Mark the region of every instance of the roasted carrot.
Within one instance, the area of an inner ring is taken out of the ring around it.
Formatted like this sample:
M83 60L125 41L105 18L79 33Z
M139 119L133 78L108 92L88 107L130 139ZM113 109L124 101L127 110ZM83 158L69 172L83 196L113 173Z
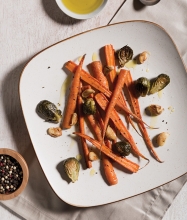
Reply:
M90 68L91 66L92 73L94 77L95 78L105 87L108 89L109 89L108 81L103 72L103 68L101 62L99 61L92 61L94 62L90 63Z
M104 48L104 53L106 61L106 67L111 70L108 73L108 74L110 81L110 82L112 86L115 81L116 77L117 73L116 75L115 62L115 51L112 45L110 43L109 45L105 45Z
M104 141L104 138L108 124L109 120L111 116L111 113L115 106L118 100L119 95L121 92L124 85L125 79L126 79L126 75L128 71L123 69L121 69L116 82L115 87L109 102L106 109L104 120L104 124L102 137L102 141Z
M121 134L131 145L133 151L135 155L139 156L147 160L149 160L141 153L136 145L134 140L130 133L122 121L117 112L114 108L111 112L111 119L118 130ZM96 101L103 110L107 109L108 101L106 98L102 93L97 93L99 94L95 95L95 99Z
M103 153L102 154L102 163L105 175L107 180L110 186L111 185L116 185L118 183L118 179L113 167L112 161L111 160L108 156ZM113 148L111 146L111 142L107 140L106 139L105 144L109 149Z
M105 95L110 97L111 93L107 88L103 87L97 79L93 77L87 72L84 70L82 70L81 74L81 78L82 80L90 85L101 92L103 92ZM77 63L76 65L73 61L68 61L65 65L66 68L73 73L75 73L77 67Z
M95 115L87 115L86 118L87 119L90 126L95 137L98 141L101 141L101 129L99 124L96 120L94 116Z
M106 61L106 65L110 71L108 73L108 77L110 81L110 83L112 87L111 89L113 90L113 86L116 79L117 73L116 74L115 64L116 66L115 61L115 51L113 47L113 45L109 44L110 45L105 45L104 48L104 53ZM137 133L139 134L139 133L136 128L129 114L126 114L126 119L128 123L130 123ZM121 90L120 96L121 100L123 103L123 105L127 107L127 104L124 96Z
M110 158L103 153L101 155L101 162L103 166L104 173L109 185L114 185L118 183L118 179L114 170L113 165L110 159ZM103 72L103 70L102 65L100 61L95 61L90 64L93 76L101 83L101 85L109 89L108 81ZM96 128L95 124L95 120L94 119L92 123L90 117L90 122L95 129L94 128L96 137L97 135L97 140L100 141L102 141L102 136L101 129L103 129L104 125L103 121L99 113L99 111L97 111L95 116L97 119L100 126ZM111 142L107 140L105 140L106 147L107 146L111 148Z
M62 123L62 127L63 129L67 129L71 127L71 122L72 116L75 111L77 99L78 94L79 90L80 80L82 68L83 63L85 56L86 55L84 55L81 60L75 72L74 77L72 81L72 85L71 86L69 95L67 103L65 110L65 112Z
M130 99L132 106L133 109L135 114L141 119L142 119L140 108L139 102L135 95L133 88L133 80L131 75L129 71L127 74L127 79L125 83L126 86L129 94ZM154 147L150 139L147 131L144 125L141 121L138 121L138 123L140 130L148 148L153 156L154 156L157 161L162 162L159 158L157 154L154 149Z
M139 169L139 165L124 157L121 157L113 153L112 150L107 147L108 146L102 145L102 148L100 143L101 142L97 141L89 136L81 133L75 132L73 133L79 136L84 138L90 142L97 148L100 150L100 148L102 152L115 161L121 165L128 170L134 173L138 171Z
M110 158L103 153L101 155L101 160L103 167L105 175L106 178L109 184L109 185L113 185L117 184L118 180L114 170L113 168L112 161L111 163ZM92 131L97 140L101 142L102 140L102 135L101 128L99 122L96 121L93 115L88 115L87 118L90 125L92 129ZM106 141L106 146L109 147L110 145L109 141Z
M86 134L85 133L84 122L84 118L82 112L82 105L83 101L80 95L81 94L78 94L77 101L78 116L79 120L79 129L80 133ZM81 137L81 142L83 150L85 161L87 168L91 168L92 167L92 163L89 159L89 151L88 146L86 142L85 138Z
M102 86L98 80L93 77L88 73L84 70L82 70L81 75L81 79L89 84L93 87L98 90L104 94L108 97L110 97L112 94L113 93L106 88ZM117 107L118 106L126 112L126 114L132 115L136 120L141 122L148 126L145 122L144 122L135 114L127 108L128 107L124 105L123 102L119 96L119 98L117 103ZM74 73L76 70L77 66L74 62L70 61L68 61L65 66L68 70Z
M91 89L91 86L89 85L86 85L82 86L81 90L82 92L87 89Z
M111 160L108 156L103 153L102 154L102 163L105 175L106 178L110 186L111 185L116 185L118 183L118 179L113 167L113 164ZM99 123L102 130L103 130L103 128L104 124L102 119L98 111L96 113L96 117ZM112 143L108 140L106 138L105 143L105 145L109 148L111 149L112 147ZM100 135L99 140L102 141L102 135L100 131Z

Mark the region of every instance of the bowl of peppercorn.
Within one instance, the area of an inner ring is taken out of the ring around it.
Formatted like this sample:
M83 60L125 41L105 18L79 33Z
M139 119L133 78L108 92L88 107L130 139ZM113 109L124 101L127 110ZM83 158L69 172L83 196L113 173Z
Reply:
M4 148L0 148L0 200L6 200L14 198L20 194L25 188L27 184L29 175L28 167L27 164L22 156L17 152L13 150Z

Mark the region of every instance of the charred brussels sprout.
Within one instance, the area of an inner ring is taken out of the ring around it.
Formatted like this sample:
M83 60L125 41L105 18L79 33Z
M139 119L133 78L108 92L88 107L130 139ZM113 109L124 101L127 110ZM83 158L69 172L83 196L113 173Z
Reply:
M61 111L57 109L57 108L54 104L49 101L45 100L42 101L37 105L36 110L40 117L41 117L47 121L55 123L61 122L60 121L62 117Z
M116 142L113 146L113 148L114 152L118 153L122 156L128 156L131 152L131 145L126 141L118 141L120 142Z
M83 104L83 111L85 115L92 115L96 113L96 106L95 101L91 98L87 98Z
M130 60L132 59L133 55L133 51L130 47L126 45L127 46L125 46L116 52L116 55L118 59L120 67L124 67L125 63L126 63Z
M151 82L151 87L149 92L150 94L154 94L154 93L158 92L166 87L170 82L170 77L168 75L164 74L159 74L161 75L157 75L159 76Z
M76 158L72 157L73 158L69 158L64 161L64 170L67 175L71 180L73 183L78 180L79 172L80 168L80 164L79 162Z
M136 80L135 84L135 88L137 92L138 92L140 96L144 97L149 93L150 85L150 81L145 77L140 77L140 78Z

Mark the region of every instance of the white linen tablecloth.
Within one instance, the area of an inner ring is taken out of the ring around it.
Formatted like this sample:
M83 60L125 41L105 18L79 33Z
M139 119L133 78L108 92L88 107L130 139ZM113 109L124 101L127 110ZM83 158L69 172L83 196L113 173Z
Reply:
M39 3L35 0L26 3L22 0L18 0L12 5L8 2L0 1L3 6L3 10L0 14L1 21L8 22L1 25L0 39L1 47L0 53L1 57L1 63L0 67L1 75L0 97L1 101L0 109L2 118L6 118L1 125L0 134L1 147L13 148L21 153L28 163L30 174L28 185L22 194L14 199L6 201L1 201L1 205L8 208L19 215L14 218L33 220L56 220L60 219L67 220L134 220L155 220L162 219L167 209L170 205L175 197L187 180L187 174L167 184L155 189L132 198L110 204L97 207L87 208L81 208L73 207L63 202L54 194L45 177L37 160L31 143L29 138L20 107L18 95L18 82L21 71L28 60L32 56L40 50L56 42L72 35L71 28L73 29L73 35L89 28L108 24L106 20L97 18L83 22L71 20L68 20L66 16L61 17L60 13L50 1L44 0ZM187 1L183 0L177 0L173 1L165 0L161 0L157 5L146 7L139 3L138 0L127 0L111 22L114 23L121 21L134 20L148 20L159 24L168 32L175 42L181 54L185 64L187 64L187 47L186 43L187 30L186 26L187 22ZM9 139L5 139L6 133L2 133L4 125L9 133ZM107 11L113 8L107 8L102 13L110 13ZM25 8L16 6L18 4L24 4ZM24 11L16 10L20 8ZM9 15L13 19L8 19ZM53 12L59 12L54 15ZM63 31L61 28L63 22ZM64 28L67 22L68 26Z

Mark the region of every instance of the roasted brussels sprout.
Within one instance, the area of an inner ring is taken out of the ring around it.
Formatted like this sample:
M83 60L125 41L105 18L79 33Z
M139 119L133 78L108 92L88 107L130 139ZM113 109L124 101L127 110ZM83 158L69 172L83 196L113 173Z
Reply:
M126 63L130 60L132 59L133 55L133 51L130 47L126 45L127 46L125 46L116 52L116 55L118 59L120 67L124 67L125 63Z
M157 92L158 92L166 87L170 82L170 77L168 75L164 74L159 74L157 78L152 80L150 89L149 94L153 94Z
M135 83L135 88L139 95L143 97L144 97L149 93L150 85L150 81L145 77L141 77L137 79Z
M117 142L114 144L112 148L114 152L118 153L122 156L128 156L131 152L131 144L130 146L129 142L125 141L120 141L118 142Z
M65 160L63 166L64 164L64 170L67 175L71 180L73 183L78 180L79 172L80 168L80 164L78 160L76 158L72 157L70 158L69 158Z
M83 113L86 115L92 115L96 113L96 105L94 100L92 99L94 98L87 98L83 104Z
M62 117L62 115L61 110L58 110L56 106L54 106L56 105L50 102L51 101L44 100L40 102L39 103L36 108L36 110L40 117L41 117L47 121L55 123L59 123Z

